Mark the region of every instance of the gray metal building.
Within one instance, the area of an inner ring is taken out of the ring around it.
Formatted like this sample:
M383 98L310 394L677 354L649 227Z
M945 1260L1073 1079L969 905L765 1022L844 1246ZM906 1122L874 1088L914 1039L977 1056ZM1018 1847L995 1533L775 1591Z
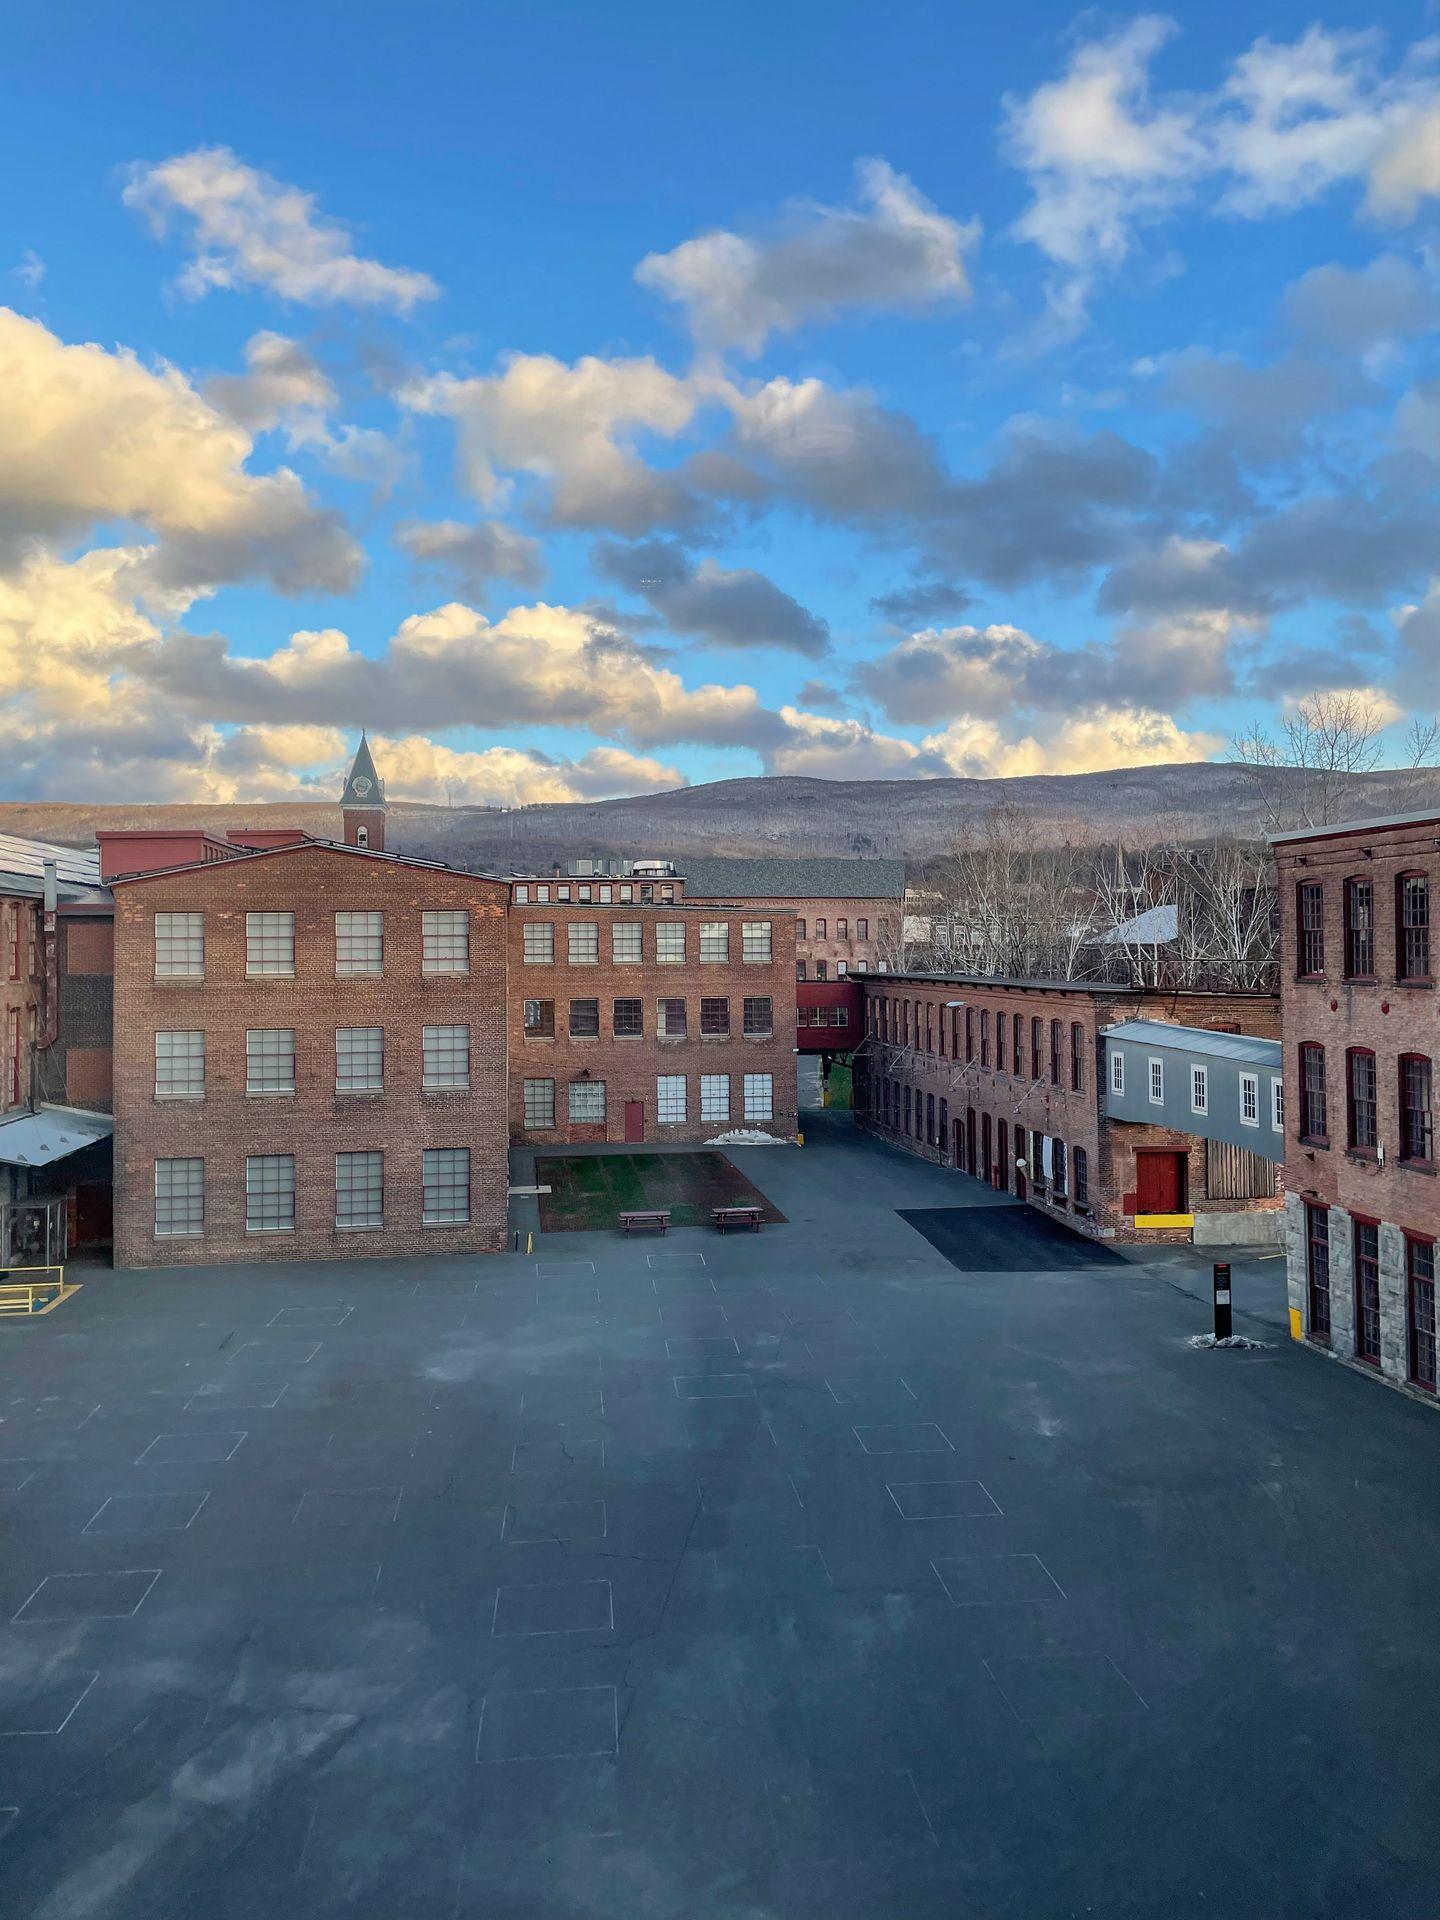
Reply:
M1238 1148L1278 1164L1284 1160L1282 1047L1279 1041L1136 1019L1109 1029L1103 1035L1105 1054L1105 1112L1111 1119L1165 1127Z

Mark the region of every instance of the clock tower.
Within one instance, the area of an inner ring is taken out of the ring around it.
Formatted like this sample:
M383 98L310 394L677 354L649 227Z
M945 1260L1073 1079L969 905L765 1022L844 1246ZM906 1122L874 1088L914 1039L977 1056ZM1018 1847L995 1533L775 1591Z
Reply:
M380 851L385 849L386 807L383 784L377 773L364 731L344 786L341 801L345 844Z

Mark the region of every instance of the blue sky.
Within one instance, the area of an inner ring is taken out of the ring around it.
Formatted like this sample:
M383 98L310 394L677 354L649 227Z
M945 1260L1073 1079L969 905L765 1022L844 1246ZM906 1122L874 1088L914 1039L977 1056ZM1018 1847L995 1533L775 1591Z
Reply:
M0 291L0 794L73 798L278 798L329 786L359 725L376 734L392 793L504 803L617 793L766 770L842 777L1066 771L1223 754L1230 737L1309 694L1361 688L1397 753L1408 716L1436 710L1440 528L1440 130L1435 11L1212 7L1186 17L1054 7L363 6L114 9L61 3L11 27Z

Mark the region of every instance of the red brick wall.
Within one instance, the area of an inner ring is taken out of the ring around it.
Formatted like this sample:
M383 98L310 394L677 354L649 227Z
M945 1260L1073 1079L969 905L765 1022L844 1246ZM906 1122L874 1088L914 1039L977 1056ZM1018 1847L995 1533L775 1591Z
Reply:
M607 905L575 902L521 903L511 909L509 935L509 1119L511 1139L533 1145L592 1138L624 1141L627 1101L642 1102L647 1142L702 1140L720 1131L754 1124L788 1139L796 1128L794 924L787 912L767 907L726 908L685 903ZM584 1072L606 1085L606 1124L571 1131L566 1088ZM555 1127L525 1129L523 1084L526 1079L555 1081ZM687 1081L686 1122L662 1125L657 1119L656 1077L684 1074ZM700 1120L700 1075L730 1075L729 1123ZM742 1076L747 1073L771 1074L773 1117L769 1122L745 1120ZM599 963L570 964L568 926L573 922L599 925ZM722 921L730 927L728 964L702 963L699 958L700 925ZM743 1037L743 1004L745 997L768 996L772 1002L772 1033L767 1039ZM525 963L524 927L532 922L554 926L554 964ZM683 963L657 963L655 928L659 923L685 924L686 957ZM683 1040L658 1038L657 1003L661 998L685 1000L688 1032ZM727 1039L701 1035L701 997L728 998L732 1031ZM772 957L768 965L743 961L743 923L769 921ZM614 964L611 929L616 924L642 926L642 962ZM574 1038L568 1032L571 999L599 1000L600 1035ZM523 1013L526 999L554 1002L554 1038L526 1036ZM618 997L642 1001L642 1035L615 1036L612 1006Z
M814 979L817 959L825 961L828 980L836 978L842 963L847 971L874 970L882 959L892 958L901 916L900 901L890 899L781 900L772 903L778 911L789 911L796 919L796 959L805 963L807 978ZM862 919L866 922L868 937L860 938L858 928ZM849 932L841 939L837 928L843 918ZM822 938L818 932L818 923L823 920L826 931ZM882 933L882 922L888 927L888 940Z
M0 896L0 1113L29 1103L32 1085L32 1057L37 1025L40 984L35 975L42 963L38 941L38 906L33 898Z
M492 1251L506 1244L507 1173L504 992L506 887L499 883L334 849L306 847L118 885L115 929L115 1234L117 1266L127 1266ZM198 1156L206 1161L206 1231L200 1240L154 1237L153 1174L155 1158ZM244 1188L246 1155L292 1152L296 1160L296 1230L277 1234L246 1233ZM364 1149L385 1152L385 1228L342 1232L334 1227L334 1154ZM471 1157L471 1220L468 1226L422 1226L421 1153L425 1147L468 1147ZM153 915L176 909L205 911L206 957L204 982L154 979ZM154 1034L162 1028L206 1033L206 1090L203 1102L154 1098ZM245 914L269 909L296 915L296 973L292 979L249 979L245 971ZM297 1051L295 1096L246 1096L246 1028L294 1028ZM386 1044L384 1093L340 1095L335 1092L335 1028L382 1026ZM381 977L336 977L334 913L375 909L385 912L385 971ZM421 1027L450 1024L470 1027L470 1092L423 1093ZM469 975L423 975L421 968L422 911L463 907L470 915Z

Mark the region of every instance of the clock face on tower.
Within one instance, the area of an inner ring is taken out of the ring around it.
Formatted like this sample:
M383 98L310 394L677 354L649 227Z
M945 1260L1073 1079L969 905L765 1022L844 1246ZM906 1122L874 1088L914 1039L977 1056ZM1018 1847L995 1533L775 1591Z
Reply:
M352 781L352 791L362 798L368 794L371 788L371 781L366 776L359 776Z

